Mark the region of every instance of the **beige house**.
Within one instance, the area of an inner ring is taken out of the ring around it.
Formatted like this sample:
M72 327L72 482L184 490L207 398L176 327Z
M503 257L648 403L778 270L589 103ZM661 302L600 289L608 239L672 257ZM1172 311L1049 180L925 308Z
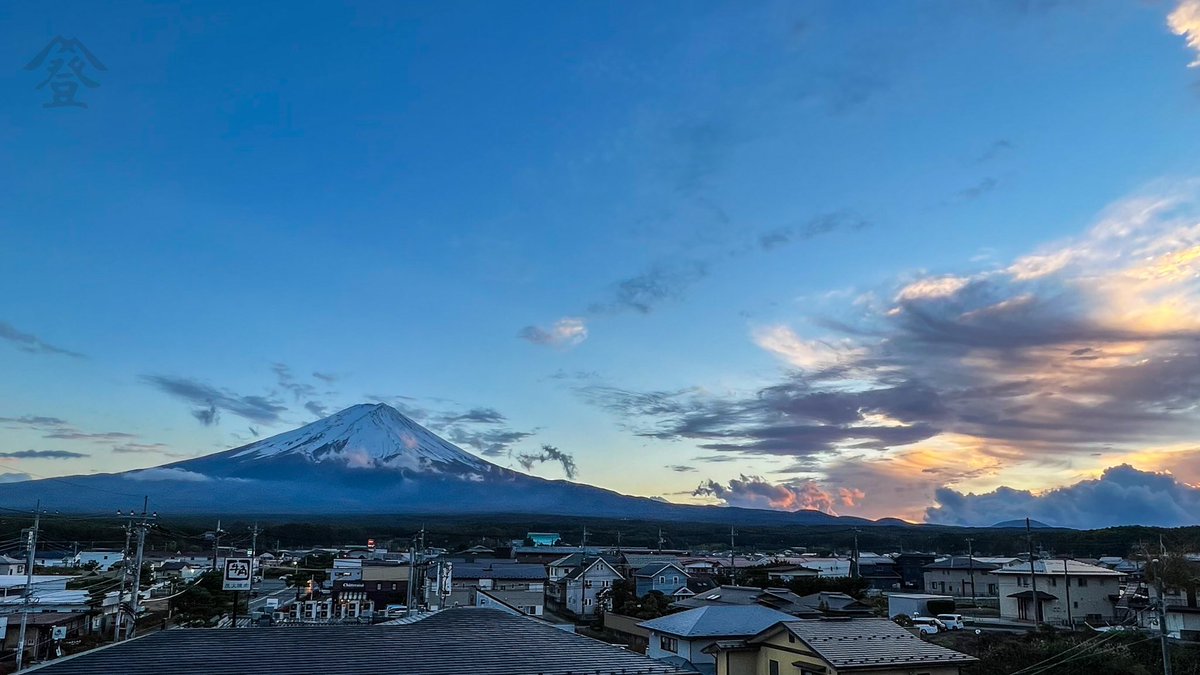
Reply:
M974 657L927 642L887 619L856 619L783 621L748 639L718 642L708 649L716 657L716 675L960 675L962 667L978 661Z
M1019 562L991 571L992 575L1000 581L998 590L1001 617L1005 619L1039 621L1054 625L1064 625L1086 623L1096 624L1116 619L1115 602L1119 596L1121 580L1125 575L1120 572L1074 560L1045 559L1032 562Z

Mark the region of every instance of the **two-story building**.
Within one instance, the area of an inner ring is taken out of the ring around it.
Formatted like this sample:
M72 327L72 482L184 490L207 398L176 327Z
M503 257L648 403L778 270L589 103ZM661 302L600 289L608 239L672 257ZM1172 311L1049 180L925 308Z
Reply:
M977 661L974 657L925 641L888 619L856 619L810 620L780 622L747 639L718 641L705 650L715 657L716 675L960 675L962 668Z
M481 606L490 600L501 601L529 616L543 616L547 575L546 569L543 565L516 563L507 559L479 559L474 562L453 561L449 573L450 582L449 595L443 599L438 593L441 584L437 576L438 568L432 568L426 591L427 602L431 608L439 607L443 601L445 607L464 606ZM481 599L477 595L480 590L485 591L488 598Z
M639 598L656 591L668 597L686 597L695 594L687 588L689 576L680 564L672 562L649 564L640 568L633 573L636 587L636 594Z
M959 597L995 597L999 591L998 579L990 573L995 570L999 569L1000 565L965 556L952 556L930 563L924 567L924 587L926 592L944 594Z
M715 659L714 655L704 651L719 640L745 639L757 634L766 628L780 622L794 620L793 616L759 605L713 605L689 610L643 622L638 625L648 633L647 656L671 664L711 672Z
M549 578L546 582L544 604L547 609L581 618L593 618L599 616L601 604L611 598L612 586L625 578L616 569L620 559L606 556L586 556L576 553L551 563L548 570Z
M993 570L991 574L997 578L1001 618L1017 620L1040 621L1055 625L1068 625L1086 622L1093 624L1116 619L1115 605L1120 596L1120 585L1124 574L1109 569L1072 560L1054 559L1042 559L1031 562L1019 562Z

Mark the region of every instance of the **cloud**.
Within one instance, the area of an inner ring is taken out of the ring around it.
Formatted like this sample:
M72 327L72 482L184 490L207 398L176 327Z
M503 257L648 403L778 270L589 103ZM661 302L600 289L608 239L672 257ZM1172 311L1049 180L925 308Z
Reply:
M636 434L739 457L788 458L793 469L817 481L824 493L840 497L842 489L865 492L852 509L904 508L885 494L889 484L904 487L906 497L931 502L938 487L987 491L1016 478L1015 488L1042 488L1075 480L1134 452L1188 441L1200 433L1200 409L1195 404L1200 373L1200 181L1158 185L1107 207L1083 235L1045 246L1001 265L982 260L976 270L905 277L819 317L807 317L816 334L803 334L784 323L756 330L755 343L793 368L750 390L715 392L700 386L661 390L633 390L589 380L568 384L581 399L610 413ZM971 471L959 471L929 451L933 447Z
M978 182L957 192L957 196L961 199L970 201L975 200L992 191L997 187L999 183L997 179L993 177L985 177Z
M142 443L125 443L113 447L111 452L122 454L170 454L170 446L162 443L154 443L150 444Z
M760 248L767 251L775 249L795 241L805 241L840 229L861 230L870 226L869 222L856 214L846 211L837 211L818 215L799 226L774 229L760 235L758 241Z
M1011 141L1004 139L1000 139L995 141L982 153L974 161L980 164L989 162L1013 150L1015 146Z
M639 274L618 281L614 286L611 300L592 304L591 311L595 313L614 313L622 311L632 311L642 314L648 314L665 302L680 300L689 289L709 274L709 263L698 260L682 260L671 262L659 262Z
M0 340L5 340L13 344L19 350L34 354L50 354L63 355L78 358L84 358L83 354L50 344L33 334L24 332L5 322L0 321Z
M137 481L163 481L206 482L216 480L211 476L176 467L162 468L161 467L120 474L123 479Z
M473 449L483 455L491 457L501 456L510 454L512 445L534 435L534 432L513 430L505 428L493 429L470 429L457 426L447 428L442 431L447 439L456 444Z
M312 372L313 377L326 383L331 384L341 379L339 375L332 373L327 373L316 371Z
M543 328L531 325L523 328L518 332L518 337L538 345L566 348L577 346L586 340L588 336L588 331L585 321L579 318L567 317L559 320L549 328Z
M748 476L743 474L723 484L712 480L703 481L693 492L693 496L711 497L728 506L751 508L766 508L791 511L802 510L816 510L836 515L835 507L846 502L839 496L829 494L812 481L799 480L773 484L758 476Z
M220 389L191 378L165 375L145 375L142 380L166 393L195 406L191 413L203 424L212 425L218 421L220 412L228 412L255 423L271 425L281 421L280 415L288 409L274 398L254 395L240 395L226 389Z
M983 494L964 493L948 488L937 490L937 505L927 509L926 520L934 523L980 526L1028 517L1052 525L1082 528L1099 528L1132 524L1177 527L1194 525L1196 512L1200 507L1200 489L1179 481L1170 474L1142 471L1126 464L1107 468L1101 476L1039 493L1002 487Z
M44 438L66 440L79 440L96 442L100 443L117 442L128 439L133 439L139 437L135 434L123 432L106 432L96 433L84 432L72 429L63 429L46 434L45 433Z
M26 415L19 417L0 417L0 423L24 426L36 429L41 429L49 427L66 427L70 425L66 420L55 417Z
M1185 38L1188 46L1197 53L1196 59L1190 63L1188 67L1200 67L1200 0L1181 0L1168 17L1168 25L1175 34Z
M309 401L304 404L304 408L316 417L318 418L322 418L326 417L328 413L326 407L315 401ZM257 432L252 428L253 435L258 436Z
M303 399L315 396L317 392L316 388L312 385L297 381L288 365L281 363L275 363L270 367L276 376L278 385L285 390L291 392L295 401L299 401Z
M33 478L30 474L21 472L6 472L4 473L0 473L0 484L7 483L12 483L32 480Z
M77 452L57 450L31 450L0 452L0 457L11 458L34 459L70 459L88 457L89 455Z
M389 404L406 416L420 423L449 441L488 457L511 456L513 445L534 435L537 431L518 431L507 426L507 417L497 410L489 407L477 407L464 410L441 410L417 405L417 398L406 396L391 396L369 395L367 399Z
M568 479L574 479L577 475L577 468L576 463L572 455L565 453L550 445L543 445L539 453L523 453L516 456L517 461L527 472L532 470L533 465L548 462L555 462L559 463L564 473Z
M506 421L505 416L497 410L493 408L473 408L463 412L446 414L440 417L440 424L453 424L463 422L478 424L500 424Z
M695 472L696 468L692 466L686 465L668 465L665 467L672 471L680 473Z

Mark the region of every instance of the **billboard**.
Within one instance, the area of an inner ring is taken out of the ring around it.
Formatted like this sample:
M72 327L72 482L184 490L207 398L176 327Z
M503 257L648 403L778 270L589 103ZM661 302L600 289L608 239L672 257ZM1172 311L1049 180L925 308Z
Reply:
M223 591L249 591L251 587L251 558L226 558L223 576Z

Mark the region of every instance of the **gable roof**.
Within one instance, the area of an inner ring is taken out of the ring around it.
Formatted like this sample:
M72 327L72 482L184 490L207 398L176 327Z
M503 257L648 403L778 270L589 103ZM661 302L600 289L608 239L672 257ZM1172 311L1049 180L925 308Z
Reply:
M714 605L694 609L639 623L639 627L652 631L685 638L714 637L746 637L754 635L771 626L781 622L794 620L795 617L779 611L757 605L745 605L723 606Z
M773 588L764 589L752 587L724 585L700 593L693 597L679 600L671 606L692 608L716 605L761 605L797 616L818 616L819 612L813 606L805 605L801 597L787 589Z
M687 673L647 657L525 617L490 609L462 608L441 611L409 624L385 626L326 625L234 630L180 628L162 631L51 662L29 670L44 675L66 675L76 673L121 673L125 675L239 675L248 671L247 660L256 654L270 654L268 671L349 675L367 672L383 675L403 675L413 672L413 663L419 663L421 675L532 675L540 673Z
M887 619L850 619L790 621L768 629L752 638L749 642L758 643L783 629L788 631L839 672L857 669L873 669L885 666L967 664L975 662L976 658L923 640L904 628Z
M669 562L665 563L651 563L640 568L635 572L635 576L642 577L651 577L658 576L665 568L673 568L686 577L687 573L680 565L674 562Z

